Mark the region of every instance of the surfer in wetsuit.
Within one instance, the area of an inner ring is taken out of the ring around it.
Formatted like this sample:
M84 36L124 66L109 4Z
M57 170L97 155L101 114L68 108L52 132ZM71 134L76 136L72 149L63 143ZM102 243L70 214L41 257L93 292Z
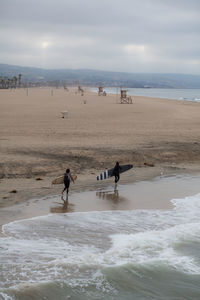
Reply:
M71 177L70 169L66 169L66 171L64 175L64 184L65 186L62 192L62 199L65 191L66 189L66 195L67 197L65 198L69 198L68 197L69 188L71 180L72 180L74 184L74 180L72 176Z
M120 173L119 175L121 168L119 164L119 162L116 162L115 166L113 170L113 174L115 177L115 191L117 188L117 182L118 182L120 178Z

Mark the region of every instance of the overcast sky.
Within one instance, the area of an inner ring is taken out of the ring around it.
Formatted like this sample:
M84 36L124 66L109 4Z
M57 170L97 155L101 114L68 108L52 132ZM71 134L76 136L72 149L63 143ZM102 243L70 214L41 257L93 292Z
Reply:
M130 72L148 72L179 73L200 74L200 0L0 0L0 63L48 68L82 68Z

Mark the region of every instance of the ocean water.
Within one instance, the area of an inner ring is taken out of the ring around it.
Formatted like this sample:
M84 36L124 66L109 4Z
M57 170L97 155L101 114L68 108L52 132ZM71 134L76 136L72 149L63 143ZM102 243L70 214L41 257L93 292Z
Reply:
M171 200L174 206L173 210L131 210L97 211L56 214L49 214L44 216L12 222L3 226L4 237L0 238L0 299L18 300L41 299L72 299L76 300L83 299L106 299L167 300L200 299L200 193L190 196Z
M130 95L151 97L158 98L164 98L178 100L183 100L187 101L200 102L200 89L169 89L149 88L124 88L127 90L127 94ZM110 93L115 94L119 96L120 92L120 88L109 88L105 87L104 90L108 93ZM99 90L97 89L92 89L93 92L97 92Z

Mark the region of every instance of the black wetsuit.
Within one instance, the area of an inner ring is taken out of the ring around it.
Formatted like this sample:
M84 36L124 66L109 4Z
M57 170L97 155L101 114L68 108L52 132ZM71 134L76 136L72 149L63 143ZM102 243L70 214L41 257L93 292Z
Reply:
M118 182L120 178L120 174L119 173L121 168L120 165L118 165L116 164L113 170L113 174L115 177L115 183L117 183Z
M63 194L65 190L67 190L67 194L68 194L70 183L70 176L71 178L70 173L65 173L64 178L64 182L65 188L64 186L63 192Z

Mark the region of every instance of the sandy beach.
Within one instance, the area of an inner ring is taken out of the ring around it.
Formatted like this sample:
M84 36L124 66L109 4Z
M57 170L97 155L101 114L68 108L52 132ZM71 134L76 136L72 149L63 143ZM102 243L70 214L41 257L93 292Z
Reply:
M76 183L71 186L71 193L93 190L104 188L112 184L113 180L97 182L95 177L106 168L112 167L117 160L122 164L130 163L134 165L133 169L122 176L120 183L124 184L153 179L157 176L176 174L198 174L200 167L200 138L199 134L200 126L200 104L197 103L140 97L133 97L133 104L119 104L119 95L100 96L85 89L84 95L79 94L76 88L70 88L70 90L45 88L33 88L29 89L0 90L0 208L5 208L16 204L25 203L29 199L61 194L62 185L52 186L51 182L53 178L63 173L68 166L78 177ZM62 111L67 111L69 116L62 118ZM89 203L83 207L89 209Z
M74 88L68 92L63 89L33 89L0 90L0 258L2 262L0 276L0 298L5 299L33 300L44 299L111 299L161 299L165 300L179 298L198 299L200 277L199 242L200 196L199 190L200 174L200 139L199 135L200 123L200 104L191 102L138 97L134 97L133 104L119 104L116 94L100 97L87 90L82 97ZM121 175L117 192L112 178L97 182L96 176L106 168L113 167L117 160L122 164L134 164L133 168ZM78 175L75 184L71 183L68 203L61 199L62 185L51 185L52 180L57 176L63 174L66 168L70 168L72 173ZM68 111L68 118L62 118L62 111Z

